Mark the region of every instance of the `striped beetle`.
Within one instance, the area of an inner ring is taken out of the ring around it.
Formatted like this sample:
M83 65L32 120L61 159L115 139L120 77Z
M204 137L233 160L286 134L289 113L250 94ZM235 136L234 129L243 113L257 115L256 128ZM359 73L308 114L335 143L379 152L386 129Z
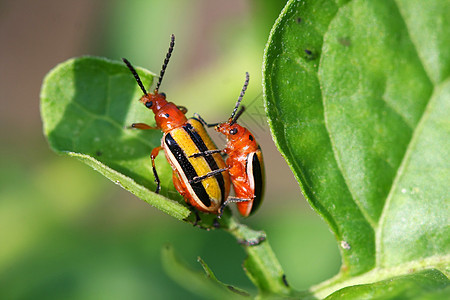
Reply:
M159 88L161 83L175 44L175 37L172 33L170 46L162 67L156 87L153 93L147 93L138 74L129 61L123 58L124 62L130 70L144 94L140 100L145 106L153 111L155 115L156 127L151 126L144 123L133 123L130 127L140 129L160 129L164 133L161 142L161 146L155 147L151 152L152 167L157 186L156 193L160 192L160 182L155 165L155 159L160 151L164 149L165 155L173 170L173 182L176 189L184 198L186 202L202 212L218 214L221 206L228 197L230 186L230 180L225 162L219 153L201 157L193 157L192 154L208 151L213 151L218 149L208 135L202 123L196 118L187 119L185 115L187 109L167 101L165 93L159 93Z

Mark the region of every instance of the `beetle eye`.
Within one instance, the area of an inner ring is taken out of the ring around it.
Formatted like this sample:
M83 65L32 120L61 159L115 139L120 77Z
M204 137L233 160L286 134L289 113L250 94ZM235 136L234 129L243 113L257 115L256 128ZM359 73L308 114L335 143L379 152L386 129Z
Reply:
M229 133L229 134L234 135L239 131L235 128L234 128L230 130Z
M148 101L150 102L146 102L145 105L147 108L151 108L153 104L152 101Z
M162 95L164 98L166 98L166 94L163 92L158 94Z

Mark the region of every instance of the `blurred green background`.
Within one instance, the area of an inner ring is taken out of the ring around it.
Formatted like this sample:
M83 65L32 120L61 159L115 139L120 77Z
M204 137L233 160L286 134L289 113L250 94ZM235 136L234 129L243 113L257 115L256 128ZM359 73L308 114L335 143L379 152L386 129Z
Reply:
M151 207L76 160L52 153L43 136L39 110L39 92L43 77L55 65L74 56L95 55L117 60L126 56L135 65L159 72L172 32L177 36L175 50L161 88L172 101L189 108L189 115L196 111L210 122L222 121L228 117L241 89L246 71L251 75L250 85L244 101L249 108L240 121L253 130L264 151L267 175L267 191L265 201L256 215L243 221L255 229L265 230L291 285L298 289L305 289L336 274L340 265L338 249L333 236L324 222L312 210L301 195L300 190L291 172L274 145L265 119L261 93L261 70L264 47L273 23L284 5L285 1L210 1L206 0L186 1L125 1L5 0L0 2L0 86L2 106L0 113L1 130L0 165L0 299L97 299L198 298L195 294L185 291L165 274L160 261L160 249L167 243L171 243L182 260L196 270L201 270L196 258L200 255L222 281L252 290L252 284L246 277L241 266L246 254L232 237L221 231L207 232L178 221ZM218 145L224 140L216 139Z

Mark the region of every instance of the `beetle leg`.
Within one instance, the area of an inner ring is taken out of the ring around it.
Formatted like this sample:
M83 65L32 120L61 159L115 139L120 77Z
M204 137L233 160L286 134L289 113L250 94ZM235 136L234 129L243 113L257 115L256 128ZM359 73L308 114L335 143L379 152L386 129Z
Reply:
M224 202L219 209L219 213L218 218L221 218L223 213L224 208L230 203L234 203L247 202L251 201L254 199L247 198L243 198L231 197L231 196L225 201Z
M204 126L208 127L208 128L217 126L219 123L208 124L198 113L194 113L194 118L198 119Z
M203 229L204 228L198 225L198 224L201 220L201 219L197 210L194 210L194 211L196 218L195 222L193 224L194 227L198 226L198 227Z
M221 153L223 151L219 149L215 149L213 150L209 150L202 152L196 153L192 155L189 156L189 158L194 157L194 158L198 157L202 157L210 155L217 153Z
M144 123L134 123L128 128L134 128L143 130L158 129L159 129L159 128L148 125Z
M155 179L156 184L157 182L157 187L155 193L159 194L161 188L160 184L160 180L157 173L155 165L155 159L159 153L163 148L160 146L156 147L151 151L151 158L153 171Z
M220 228L220 224L217 218L216 217L213 221L213 227L216 228Z
M178 109L184 114L186 114L188 111L188 109L184 106L177 106Z
M224 159L225 160L227 156L228 155L224 152L221 152L221 156L223 160Z
M289 284L286 278L286 276L284 273L282 276L282 280L285 285L285 286L289 287Z
M224 168L222 169L218 169L210 172L202 176L197 176L190 180L189 181L190 184L201 182L203 180L210 177L215 176L223 172L228 170L228 168Z

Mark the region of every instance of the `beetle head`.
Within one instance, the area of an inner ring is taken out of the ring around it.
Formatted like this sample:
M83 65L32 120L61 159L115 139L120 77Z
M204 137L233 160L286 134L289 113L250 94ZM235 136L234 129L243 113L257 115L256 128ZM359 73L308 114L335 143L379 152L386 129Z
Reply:
M144 104L147 108L152 109L152 111L156 114L161 108L167 104L166 97L165 93L158 93L156 90L155 93L148 93L144 95L141 97L140 102Z
M228 122L219 124L215 128L216 131L223 134L227 137L228 141L238 141L241 139L242 135L244 135L247 130L247 129L243 127L236 123L231 123L232 119L231 118Z

